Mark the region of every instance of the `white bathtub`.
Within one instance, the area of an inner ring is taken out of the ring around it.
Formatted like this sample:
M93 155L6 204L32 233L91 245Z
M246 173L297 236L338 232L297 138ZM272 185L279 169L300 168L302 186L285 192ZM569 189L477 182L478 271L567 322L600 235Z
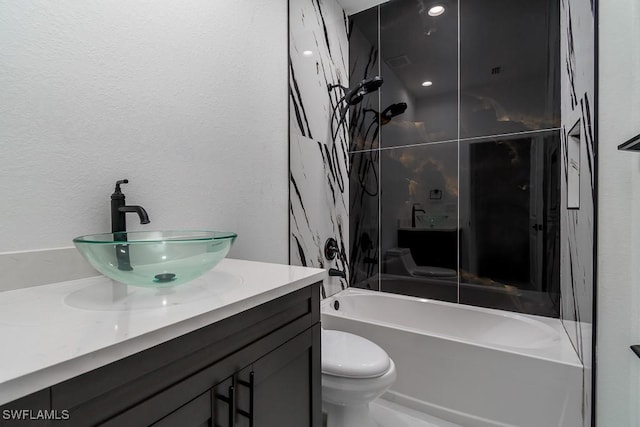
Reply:
M350 288L322 301L322 326L327 329L343 330L366 337L384 348L396 364L398 379L384 398L464 426L497 426L566 427L581 426L582 366L559 320L378 292Z

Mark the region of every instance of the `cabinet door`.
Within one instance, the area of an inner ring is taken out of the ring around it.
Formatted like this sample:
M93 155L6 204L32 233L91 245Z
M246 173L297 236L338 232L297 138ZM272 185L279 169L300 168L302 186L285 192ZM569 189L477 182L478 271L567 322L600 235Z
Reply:
M320 350L320 324L314 326L253 363L253 391L251 413L254 427L306 427L321 427L321 381ZM244 417L238 417L239 421L244 422ZM239 379L245 381L246 377Z
M227 427L238 426L234 423L233 416L236 410L237 395L236 391L236 378L233 376L218 384L209 391L207 391L156 423L152 427Z
M50 389L45 389L14 401L0 407L0 426L41 427L49 427L51 422L46 416L67 420L68 418L68 411L51 411L50 402Z
M193 400L159 421L153 424L153 427L173 427L177 426L186 427L207 427L212 426L212 392L210 391L199 396Z

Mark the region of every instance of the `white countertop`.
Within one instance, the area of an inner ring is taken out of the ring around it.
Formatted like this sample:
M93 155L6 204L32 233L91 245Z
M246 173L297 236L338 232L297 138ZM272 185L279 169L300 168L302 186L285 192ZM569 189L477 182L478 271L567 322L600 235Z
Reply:
M326 276L325 270L319 269L228 259L224 259L216 268L192 282L163 290L132 287L116 283L104 276L100 276L9 291L0 292L0 405L97 368L236 314L319 281Z

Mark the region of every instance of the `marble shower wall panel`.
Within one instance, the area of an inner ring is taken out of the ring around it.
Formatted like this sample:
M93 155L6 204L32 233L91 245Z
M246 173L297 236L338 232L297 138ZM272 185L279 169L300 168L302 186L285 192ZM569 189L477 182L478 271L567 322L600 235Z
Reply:
M558 30L559 0L531 0L523 1L501 0L460 0L460 138L467 138L557 128L559 124L558 85L559 37ZM487 22L499 22L499 25L486 25Z
M561 0L561 102L562 148L563 152L561 200L563 205L561 221L561 281L562 287L561 318L575 348L585 367L584 374L583 415L585 425L590 425L591 391L591 366L594 278L593 274L594 258L595 165L597 160L594 127L594 17L593 2L589 0ZM568 191L576 191L579 198L579 208L567 209ZM569 189L567 184L569 173L579 171L579 189ZM568 144L579 144L579 157L575 158L569 156Z
M560 246L559 242L560 178L561 151L559 130L461 141L460 188L461 237L460 242L460 303L559 318Z
M342 9L335 0L290 0L290 99L292 106L290 125L291 131L324 143L330 142L330 122L335 104L343 93L338 89L328 91L328 85L335 84L349 85L348 58L347 18ZM337 122L336 116L333 124Z
M458 302L458 279L457 275L458 253L458 141L453 142L426 144L380 150L381 189L380 202L380 229L381 291L454 302Z
M290 117L290 264L326 268L336 268L345 272L345 278L349 277L348 251L349 247L348 222L349 181L348 142L348 118L340 121L340 108L337 104L343 93L339 88L328 90L329 85L340 84L347 87L349 83L348 60L347 16L336 0L289 0L290 41L290 77L289 81ZM340 252L335 260L327 261L324 256L324 244L329 237L337 240ZM328 296L347 286L347 279L333 277L324 280Z
M378 290L379 286L378 280L379 266L379 240L380 166L380 150L367 150L349 153L351 161L349 227L351 251L350 256L351 275L350 280L350 286Z
M350 265L351 269L350 286L368 289L378 289L379 255L379 194L380 176L378 144L380 131L379 120L379 91L365 96L361 102L350 109L349 131L351 140L350 149L350 195L349 218ZM351 84L380 75L377 27L378 21L378 9L374 8L350 17L349 44L349 65ZM387 85L386 79L383 88Z
M291 134L290 163L299 166L291 169L291 206L290 217L291 223L290 264L323 268L336 268L349 273L348 264L345 257L340 255L334 261L327 261L324 256L324 245L328 237L335 237L342 251L346 254L345 241L347 234L348 219L346 206L341 204L343 199L334 200L327 166L326 155L324 155L324 144L299 135ZM325 279L325 288L327 295L331 295L346 287L346 280L334 277Z
M561 4L562 58L562 136L563 140L562 191L563 214L562 257L562 281L563 285L562 318L581 359L585 356L585 348L590 352L591 346L583 342L585 338L580 330L580 322L591 323L592 319L593 271L594 183L595 148L594 142L593 117L594 78L593 73L593 39L594 23L590 0L563 0ZM567 209L567 181L569 169L579 167L579 209ZM579 164L568 158L567 143L579 140L580 150Z
M349 18L349 73L352 85L364 80L380 75L379 62L379 52L377 40L377 30L372 33L371 28L377 29L378 16L377 7ZM377 125L379 108L378 92L365 95L361 103L350 108L349 130L350 134L350 151L358 151L379 148L379 129ZM387 85L386 79L382 87Z
M426 2L406 1L388 2L380 6L380 70L385 82L381 89L380 108L382 112L395 105L404 104L407 109L380 128L380 147L397 147L424 143L456 140L458 135L458 1L447 2L444 14L434 17L428 15ZM432 86L423 86L423 81L432 81Z

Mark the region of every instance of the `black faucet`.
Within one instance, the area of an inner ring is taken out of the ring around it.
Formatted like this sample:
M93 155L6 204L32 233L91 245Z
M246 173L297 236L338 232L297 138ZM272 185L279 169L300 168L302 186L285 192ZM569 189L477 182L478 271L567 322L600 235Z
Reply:
M417 208L415 207L420 205L418 203L414 203L412 207L412 219L411 224L412 228L415 228L416 226L416 212L419 212L426 213L425 210L421 209L415 209Z
M125 184L129 181L125 179L116 182L114 193L111 196L111 212L112 232L114 236L114 241L127 242L126 227L126 213L137 213L141 224L147 224L151 222L146 211L143 207L135 205L130 206L126 206L125 201L125 196L121 191L120 184ZM127 244L118 244L116 247L116 256L118 263L118 269L125 271L130 271L133 269L130 264L129 252Z
M112 233L122 232L126 232L126 213L134 212L138 214L141 224L146 224L150 223L147 212L143 207L135 205L129 206L125 206L125 196L121 191L121 184L128 184L128 179L116 181L115 192L111 195L111 211Z

